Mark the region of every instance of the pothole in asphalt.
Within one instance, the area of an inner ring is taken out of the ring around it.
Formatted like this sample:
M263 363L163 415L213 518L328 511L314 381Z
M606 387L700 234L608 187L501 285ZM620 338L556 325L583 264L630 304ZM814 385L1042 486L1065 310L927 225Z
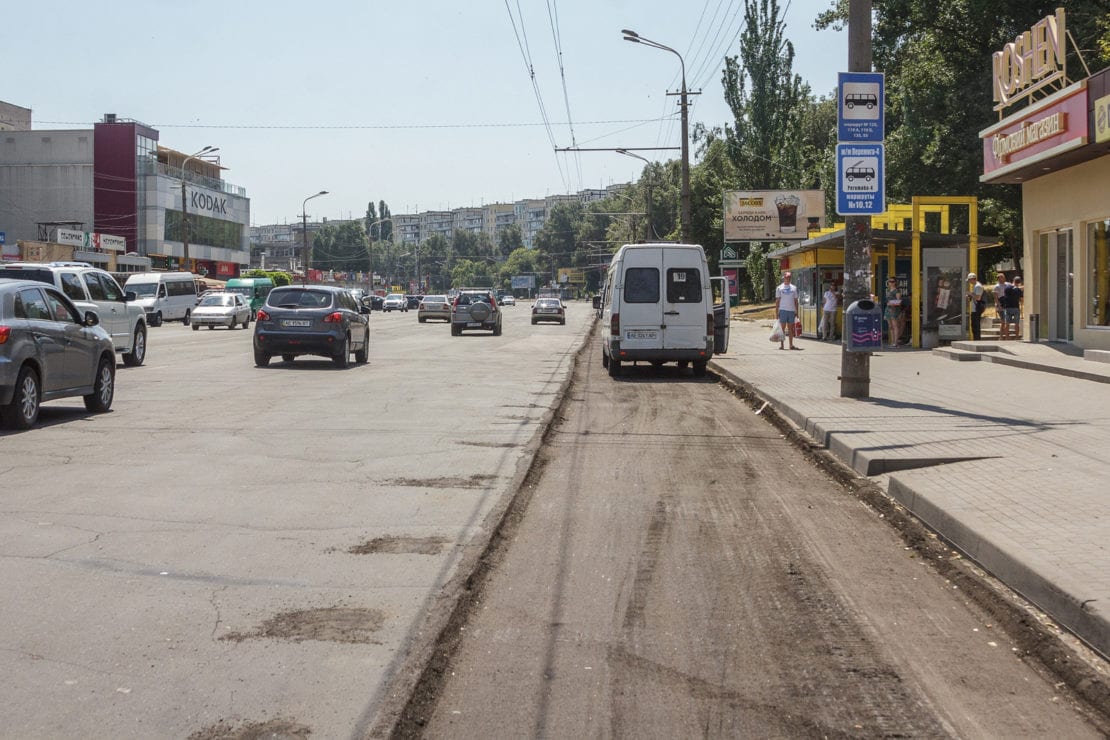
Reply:
M433 555L438 554L449 544L449 540L443 537L407 537L385 536L372 539L348 549L347 553L356 555L377 554L412 554Z
M249 632L233 632L223 635L220 639L238 642L256 638L269 638L301 642L308 640L345 643L376 643L372 636L384 625L385 616L380 610L345 607L330 607L286 612L266 620L256 630Z
M396 478L383 481L388 485L411 487L446 488L484 488L489 483L495 480L497 476L482 474L475 474L465 478L459 477L443 477L422 479L408 478Z
M187 740L303 740L312 734L309 728L289 720L281 719L274 719L264 722L255 722L241 723L224 720L189 735Z

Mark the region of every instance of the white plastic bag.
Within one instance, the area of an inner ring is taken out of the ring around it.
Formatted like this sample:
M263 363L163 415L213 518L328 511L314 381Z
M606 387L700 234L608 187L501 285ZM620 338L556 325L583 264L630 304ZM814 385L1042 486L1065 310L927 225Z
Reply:
M785 335L781 323L776 321L769 339L772 342L783 342Z

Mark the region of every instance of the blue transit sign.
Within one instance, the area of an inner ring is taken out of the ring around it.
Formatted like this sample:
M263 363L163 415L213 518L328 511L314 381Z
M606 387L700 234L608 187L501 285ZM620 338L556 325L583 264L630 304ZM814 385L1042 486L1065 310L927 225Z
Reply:
M837 213L842 216L863 215L876 215L885 212L885 161L883 144L838 144L836 153Z
M843 143L856 142L882 143L884 138L885 119L884 115L885 104L884 77L883 73L841 72L838 76L838 141Z

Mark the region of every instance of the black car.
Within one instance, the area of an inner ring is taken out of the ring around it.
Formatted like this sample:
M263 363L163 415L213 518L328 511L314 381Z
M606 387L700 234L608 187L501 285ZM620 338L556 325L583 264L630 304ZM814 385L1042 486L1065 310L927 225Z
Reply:
M422 295L414 295L408 294L405 296L406 302L406 307L409 309L418 309L421 301L424 296Z
M291 362L299 355L313 355L331 358L337 367L346 368L352 351L357 364L368 362L369 336L368 307L356 302L350 291L342 288L312 285L308 286L284 286L273 289L258 312L253 341L255 364L260 367L266 366L274 355L280 356L286 362Z
M383 311L383 308L385 297L377 294L371 294L364 299L364 302L369 299L369 306L371 310Z

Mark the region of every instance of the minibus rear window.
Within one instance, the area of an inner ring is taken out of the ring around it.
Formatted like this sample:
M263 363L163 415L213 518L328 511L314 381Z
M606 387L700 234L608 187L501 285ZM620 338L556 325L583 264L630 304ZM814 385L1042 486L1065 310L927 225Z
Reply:
M625 273L624 292L624 303L658 303L660 298L659 275L659 268L629 267Z
M667 272L667 303L700 303L702 299L702 286L700 280L701 274L699 268L670 268Z

